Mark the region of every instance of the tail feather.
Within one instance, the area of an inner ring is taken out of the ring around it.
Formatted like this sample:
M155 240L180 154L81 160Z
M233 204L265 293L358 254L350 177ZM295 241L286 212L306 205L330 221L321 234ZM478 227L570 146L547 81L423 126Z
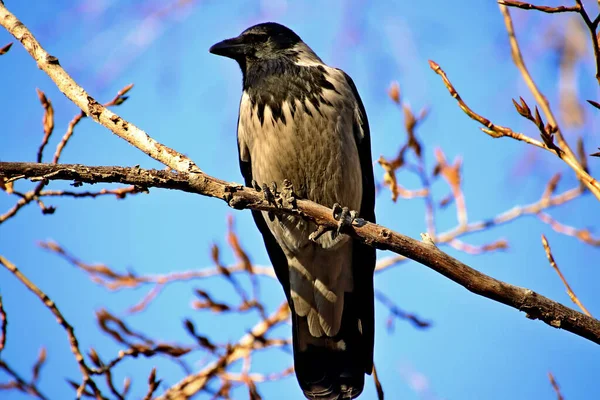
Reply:
M370 345L361 332L359 326L359 320L354 311L356 310L353 303L352 294L345 293L345 304L340 331L335 337L314 337L310 334L307 319L293 313L293 338L295 369L297 378L306 398L313 400L355 399L363 392L365 373L371 373L370 361L365 363L364 354L368 354Z

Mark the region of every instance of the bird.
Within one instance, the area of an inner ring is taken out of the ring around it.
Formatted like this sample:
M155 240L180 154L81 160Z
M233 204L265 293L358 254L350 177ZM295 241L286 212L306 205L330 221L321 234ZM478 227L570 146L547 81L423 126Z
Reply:
M345 210L352 209L363 220L375 223L375 192L369 126L366 111L353 80L343 70L327 66L295 32L283 25L273 22L266 22L249 27L238 36L216 43L209 49L210 53L235 60L242 71L242 94L239 106L237 137L240 169L246 185L269 192L268 184L290 182L295 196L313 201L327 207L343 205ZM291 311L294 361L295 372L299 385L307 399L330 400L356 398L362 393L366 374L371 375L373 368L374 336L374 300L373 277L376 260L375 248L347 235L332 231L310 236L318 228L314 223L292 215L275 216L266 212L252 210L253 219L261 234L269 257L286 296Z

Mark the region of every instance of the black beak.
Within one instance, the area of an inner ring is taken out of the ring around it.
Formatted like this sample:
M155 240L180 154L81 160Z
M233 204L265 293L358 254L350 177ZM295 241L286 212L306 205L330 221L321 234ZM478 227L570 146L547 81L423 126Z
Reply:
M213 54L235 59L239 58L244 56L246 48L247 47L242 38L238 37L235 38L227 39L217 43L210 47L209 52Z

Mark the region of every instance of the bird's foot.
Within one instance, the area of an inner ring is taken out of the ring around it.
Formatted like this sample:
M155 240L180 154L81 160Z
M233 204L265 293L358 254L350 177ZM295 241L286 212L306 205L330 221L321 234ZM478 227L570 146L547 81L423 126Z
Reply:
M271 182L271 187L267 186L267 184L259 185L257 181L253 180L251 183L253 188L257 191L262 193L263 199L269 204L273 205L277 205L276 199L277 195L277 186L275 182ZM274 221L275 217L273 213L269 211L267 214L270 221Z
M354 222L362 222L362 219L358 218L358 212L354 210L351 210L347 207L342 207L340 204L336 203L333 206L333 216L338 222L337 228L334 232L334 237L338 236L342 231L346 230L353 225Z
M285 179L282 184L282 188L279 194L278 198L280 207L292 210L296 210L297 208L296 197L294 191L293 184L287 179Z
M262 187L261 187L264 199L267 203L274 205L276 204L277 186L275 182L272 182L270 187L263 183Z

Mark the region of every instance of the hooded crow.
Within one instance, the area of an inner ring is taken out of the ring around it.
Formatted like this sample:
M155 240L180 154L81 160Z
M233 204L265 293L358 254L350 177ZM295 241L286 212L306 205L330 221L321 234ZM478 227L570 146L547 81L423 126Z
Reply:
M233 59L239 64L243 77L243 91L240 103L237 133L240 166L246 185L280 183L286 179L292 183L296 195L329 207L337 203L358 211L358 216L374 223L375 194L369 128L366 112L352 79L343 71L326 65L291 29L279 24L270 22L252 26L236 37L219 42L210 48L211 53ZM270 259L287 298L292 314L293 342L295 372L301 388L308 399L350 399L359 396L364 386L364 375L372 373L374 338L374 307L373 276L376 258L375 249L348 236L327 232L315 240L308 238L316 228L315 224L293 216L269 217L268 212L252 211L255 222L263 237Z

